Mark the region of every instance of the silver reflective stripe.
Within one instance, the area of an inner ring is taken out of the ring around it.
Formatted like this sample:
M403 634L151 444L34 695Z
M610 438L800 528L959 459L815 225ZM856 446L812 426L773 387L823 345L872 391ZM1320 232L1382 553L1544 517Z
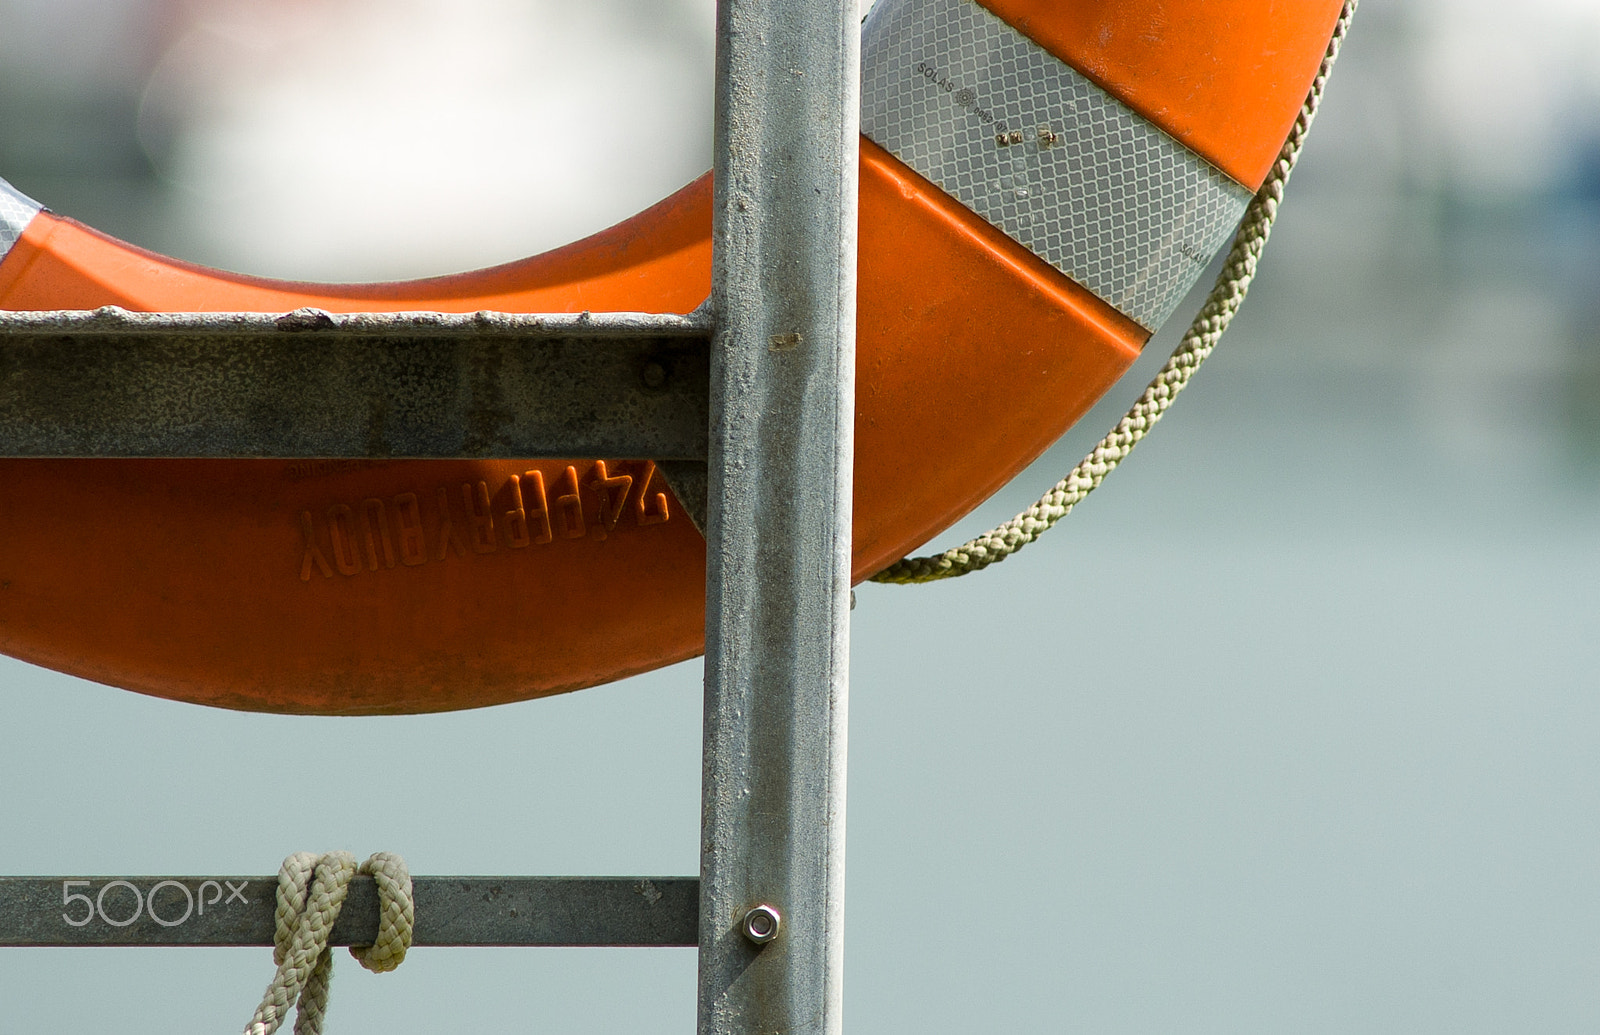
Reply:
M19 192L8 183L0 178L0 261L3 261L31 221L43 207Z
M879 0L867 21L863 43L863 134L1117 310L1153 331L1168 318L1243 215L1251 192L972 0Z

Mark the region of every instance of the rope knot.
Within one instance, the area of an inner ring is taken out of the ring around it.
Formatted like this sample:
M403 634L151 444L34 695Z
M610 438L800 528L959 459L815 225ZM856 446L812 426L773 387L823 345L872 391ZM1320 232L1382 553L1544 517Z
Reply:
M353 879L358 873L375 877L379 898L379 931L372 946L352 946L349 951L365 969L380 973L398 968L411 944L414 916L411 880L403 858L391 853L377 853L358 866L350 852L336 851L320 855L303 851L286 857L278 873L273 959L278 969L244 1035L274 1035L292 1008L298 1008L294 1035L320 1035L326 1011L332 967L332 953L329 940Z

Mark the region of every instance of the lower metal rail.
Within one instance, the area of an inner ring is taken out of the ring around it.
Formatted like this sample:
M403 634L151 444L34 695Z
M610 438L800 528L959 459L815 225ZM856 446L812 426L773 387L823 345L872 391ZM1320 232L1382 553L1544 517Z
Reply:
M691 877L469 877L413 877L415 909L414 946L689 947L697 944L699 881ZM276 877L250 876L0 877L0 947L78 947L273 946ZM333 945L372 945L378 933L379 902L373 877L354 877L330 940Z

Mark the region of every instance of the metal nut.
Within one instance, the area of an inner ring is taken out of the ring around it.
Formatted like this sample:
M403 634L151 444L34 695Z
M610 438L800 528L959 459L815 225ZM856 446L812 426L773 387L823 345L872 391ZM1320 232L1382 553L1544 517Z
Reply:
M778 911L770 905L763 904L750 909L745 915L741 923L741 929L747 939L759 946L772 941L778 936L781 925L781 917Z

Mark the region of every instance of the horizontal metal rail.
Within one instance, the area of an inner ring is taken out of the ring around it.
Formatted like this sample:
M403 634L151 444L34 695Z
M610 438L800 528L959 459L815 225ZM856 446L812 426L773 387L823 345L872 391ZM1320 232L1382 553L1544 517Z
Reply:
M135 314L114 307L88 312L7 313L0 320L0 457L384 458L517 458L587 456L663 460L704 460L707 454L709 318L625 313L554 315L408 313L335 315L309 308L286 314Z
M699 879L691 877L414 877L415 920L414 946L478 946L689 947L697 944ZM0 877L0 947L269 946L273 944L276 877L145 877ZM331 937L333 945L371 945L378 930L378 896L372 877L355 877Z

